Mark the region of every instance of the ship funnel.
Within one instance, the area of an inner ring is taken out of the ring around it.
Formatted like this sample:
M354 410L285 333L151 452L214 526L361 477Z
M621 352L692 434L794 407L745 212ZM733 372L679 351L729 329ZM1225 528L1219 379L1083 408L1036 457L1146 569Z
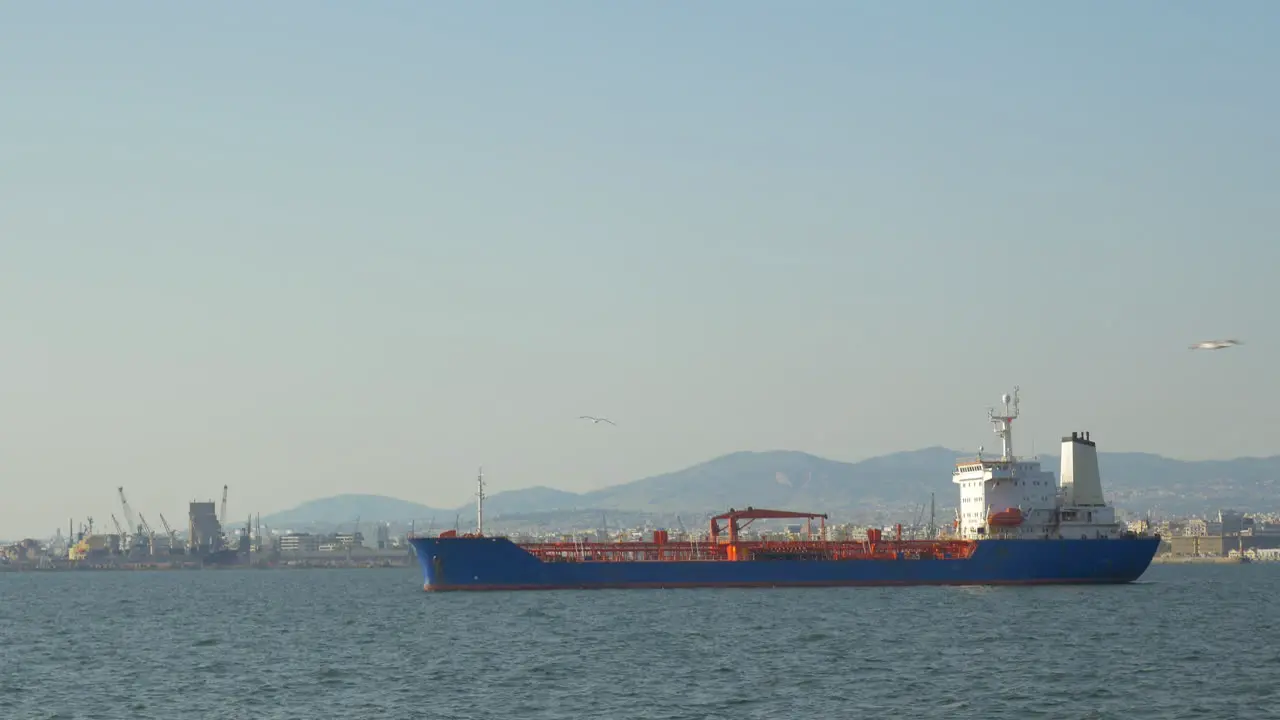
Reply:
M1086 506L1105 506L1105 500L1102 492L1096 447L1087 432L1073 432L1071 437L1064 437L1062 441L1060 474L1062 487L1066 493L1067 505Z

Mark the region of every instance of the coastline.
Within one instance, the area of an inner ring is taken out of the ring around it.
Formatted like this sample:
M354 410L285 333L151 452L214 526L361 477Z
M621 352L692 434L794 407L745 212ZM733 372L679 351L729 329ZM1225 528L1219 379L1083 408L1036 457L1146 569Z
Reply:
M1152 558L1152 564L1168 564L1172 565L1185 564L1202 564L1235 565L1251 564L1254 562L1246 557L1200 556L1179 556L1165 555Z

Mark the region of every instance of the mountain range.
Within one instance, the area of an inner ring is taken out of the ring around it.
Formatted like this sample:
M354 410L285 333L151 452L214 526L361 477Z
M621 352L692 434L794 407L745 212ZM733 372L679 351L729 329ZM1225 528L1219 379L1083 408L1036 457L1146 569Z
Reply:
M582 515L595 519L600 513L698 517L748 505L830 513L832 517L853 520L912 512L928 506L932 492L939 510L953 507L957 492L950 479L954 460L966 454L940 446L879 456L858 462L835 461L796 451L736 452L681 470L584 493L575 493L541 486L502 492L485 499L487 518ZM1204 514L1224 507L1260 512L1280 510L1280 456L1203 461L1183 461L1145 453L1099 453L1104 492L1119 508L1133 512L1153 511L1168 515ZM474 518L475 503L448 509L377 495L340 495L311 501L261 519L273 529L317 524L338 525L355 521L424 522L430 519L451 525L455 517ZM1042 454L1039 458L1044 468L1058 474L1059 457Z

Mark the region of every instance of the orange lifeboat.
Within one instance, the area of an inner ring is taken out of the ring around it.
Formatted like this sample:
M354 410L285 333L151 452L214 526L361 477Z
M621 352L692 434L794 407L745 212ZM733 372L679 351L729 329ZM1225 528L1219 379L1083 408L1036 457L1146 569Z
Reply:
M988 525L994 527L1015 527L1021 525L1023 521L1023 517L1021 511L1016 508L1007 508L1001 511L993 513L988 517Z

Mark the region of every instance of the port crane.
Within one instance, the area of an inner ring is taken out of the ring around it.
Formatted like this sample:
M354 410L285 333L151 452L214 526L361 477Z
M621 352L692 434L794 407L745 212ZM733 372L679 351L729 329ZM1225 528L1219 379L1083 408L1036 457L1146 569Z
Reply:
M155 533L150 525L142 514L138 512L140 527L145 533L144 537L146 542L146 548L149 555L156 555Z
M121 485L118 489L119 498L121 502L124 515L129 527L130 533L136 532L138 527L135 518L126 498L124 490Z
M166 532L169 535L170 547L172 553L174 548L178 548L176 533L167 522L162 513L158 514L162 524Z
M140 527L148 538L154 534L151 527L140 512L138 515Z
M125 495L123 487L119 485L118 492L124 515L129 527L129 534L128 543L130 548L145 548L149 542L144 532L143 526L138 523L130 506Z

